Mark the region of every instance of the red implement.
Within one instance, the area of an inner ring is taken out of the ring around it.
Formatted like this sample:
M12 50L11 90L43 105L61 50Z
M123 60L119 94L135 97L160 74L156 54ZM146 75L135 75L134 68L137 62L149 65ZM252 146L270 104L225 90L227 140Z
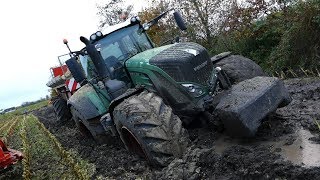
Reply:
M21 152L8 148L6 146L0 138L0 169L4 169L11 165L16 163L23 158L23 156Z

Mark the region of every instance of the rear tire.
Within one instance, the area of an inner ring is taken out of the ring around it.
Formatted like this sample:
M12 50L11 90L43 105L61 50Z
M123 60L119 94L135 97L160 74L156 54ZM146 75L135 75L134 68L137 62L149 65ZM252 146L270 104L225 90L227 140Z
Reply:
M110 136L112 135L102 134L97 134L93 135L89 128L91 127L87 127L84 122L85 120L78 116L75 109L71 106L70 109L72 114L72 118L74 121L74 122L82 137L93 140L97 143L100 144L113 144L117 143L115 141L117 138Z
M261 76L267 76L260 66L253 61L249 59L239 55L231 55L220 60L213 65L216 67L221 67L223 71L227 74L231 83L231 84L235 84L244 80L254 78L252 77Z
M92 134L91 133L88 129L81 121L82 121L80 117L77 116L76 111L72 106L70 108L72 116L72 118L77 128L82 136L88 138L93 138Z
M66 100L62 99L64 98L58 97L54 99L52 104L58 121L60 122L64 122L70 120L72 116L69 108L68 108Z
M182 127L182 123L178 116L174 115L171 108L169 106L165 105L162 99L154 94L145 91L140 94L127 98L116 107L113 112L114 120L116 127L121 139L128 150L132 151L146 158L151 165L156 166L164 166L168 164L176 157L180 158L189 141L187 131Z

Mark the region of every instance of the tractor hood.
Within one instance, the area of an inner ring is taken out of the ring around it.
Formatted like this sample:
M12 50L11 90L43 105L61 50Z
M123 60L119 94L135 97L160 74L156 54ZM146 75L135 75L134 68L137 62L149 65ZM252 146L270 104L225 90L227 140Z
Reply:
M129 67L142 67L144 65L149 65L149 60L164 50L169 48L173 46L173 44L168 45L164 46L163 46L147 50L136 55L132 57L126 61L126 66Z
M155 66L159 68L167 74L173 79L177 82L187 82L199 84L206 86L208 82L212 72L213 68L209 55L206 49L199 44L193 43L187 42L189 43L177 43L148 50L138 54L131 58L125 63L128 68L132 67L135 68L147 68L151 66Z

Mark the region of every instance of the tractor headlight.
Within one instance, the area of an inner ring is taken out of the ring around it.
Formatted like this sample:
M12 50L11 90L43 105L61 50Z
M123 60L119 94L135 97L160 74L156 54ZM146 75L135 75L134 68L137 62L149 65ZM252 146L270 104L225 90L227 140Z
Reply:
M131 18L131 23L133 23L140 22L140 18L137 16Z
M136 17L132 17L131 19L131 23L135 23L137 21Z
M182 84L182 86L184 86L188 91L189 92L194 96L197 97L203 95L204 93L203 89L199 86L194 84Z
M96 40L97 36L96 34L92 34L90 37L91 42L92 41Z
M96 36L100 38L102 36L102 32L100 31L98 31L94 34L96 34Z
M150 27L148 23L144 23L146 24L143 24L143 28L145 31L149 30Z

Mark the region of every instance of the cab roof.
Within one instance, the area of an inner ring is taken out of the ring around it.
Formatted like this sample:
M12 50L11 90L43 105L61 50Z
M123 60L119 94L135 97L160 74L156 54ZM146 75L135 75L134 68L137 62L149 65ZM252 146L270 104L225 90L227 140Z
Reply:
M131 25L132 24L131 22L131 18L128 18L127 20L121 23L111 26L110 26L103 28L101 32L102 32L103 36L107 35L115 31Z

